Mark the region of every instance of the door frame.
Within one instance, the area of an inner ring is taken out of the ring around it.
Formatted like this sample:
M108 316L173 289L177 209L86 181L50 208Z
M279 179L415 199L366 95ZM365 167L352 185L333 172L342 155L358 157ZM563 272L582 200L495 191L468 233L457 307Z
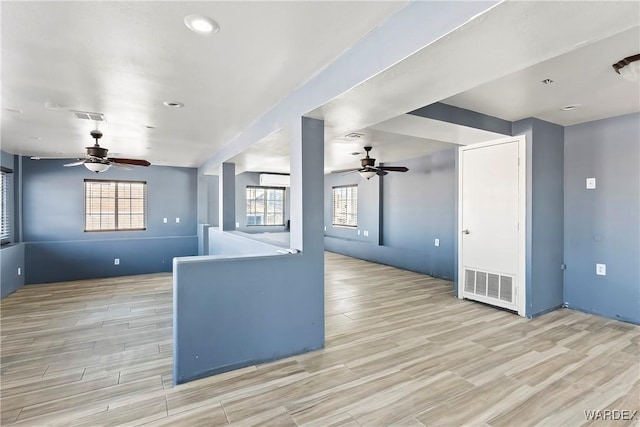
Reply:
M457 292L459 300L464 298L464 290L463 281L464 275L462 223L462 196L464 151L513 142L518 143L518 222L518 264L517 271L516 304L518 315L525 317L526 301L526 235L527 225L526 221L527 179L527 148L525 135L517 135L498 139L490 141L458 147L458 219L457 223L458 245L458 269Z

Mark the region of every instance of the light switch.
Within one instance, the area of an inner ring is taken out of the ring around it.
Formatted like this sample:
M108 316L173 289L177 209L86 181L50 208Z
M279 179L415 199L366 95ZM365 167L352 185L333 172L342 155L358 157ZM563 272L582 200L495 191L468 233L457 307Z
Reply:
M168 219L167 218L163 218L163 223L167 223L168 221Z
M606 264L596 264L596 274L599 275L605 276L606 274Z
M240 227L240 223L238 222L236 222L236 228L239 228Z
M596 189L596 178L587 178L586 181L586 188L589 189Z
M357 233L359 236L361 233L361 232L358 228Z
M434 241L434 246L439 247L440 245L440 241L437 237Z

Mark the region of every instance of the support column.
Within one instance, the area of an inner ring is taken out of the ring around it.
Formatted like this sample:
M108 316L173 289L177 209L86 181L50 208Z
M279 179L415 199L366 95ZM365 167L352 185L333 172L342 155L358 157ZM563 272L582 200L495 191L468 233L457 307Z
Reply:
M383 236L383 230L384 224L383 226L384 206L384 178L381 174L378 178L378 235L378 239L377 243L379 247L384 245Z
M202 174L199 170L197 180L197 224L209 224L208 216L209 200L208 196L209 192L209 184L207 180L207 175Z
M235 198L235 164L231 163L222 163L220 167L219 184L219 229L222 231L231 231L236 229Z
M304 117L293 122L290 127L290 161L291 171L290 208L291 212L290 247L301 251L306 254L322 256L324 249L323 225L324 221L324 121Z

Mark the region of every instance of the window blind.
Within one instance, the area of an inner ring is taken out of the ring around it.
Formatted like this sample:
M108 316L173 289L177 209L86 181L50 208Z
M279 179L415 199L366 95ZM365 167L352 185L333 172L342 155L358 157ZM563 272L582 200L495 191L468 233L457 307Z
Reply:
M357 227L357 192L358 188L357 185L350 185L348 186L338 186L332 188L332 224L340 226Z
M13 174L11 170L3 168L0 171L0 202L1 206L0 229L0 243L5 244L11 242L12 238L13 216L13 205L12 201L13 195Z
M94 180L85 180L85 231L108 231L131 230L146 230L146 182Z

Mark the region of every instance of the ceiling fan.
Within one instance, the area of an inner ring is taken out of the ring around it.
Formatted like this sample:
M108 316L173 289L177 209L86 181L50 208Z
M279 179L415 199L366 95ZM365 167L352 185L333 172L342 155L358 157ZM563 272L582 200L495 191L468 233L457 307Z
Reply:
M132 170L131 166L142 166L146 167L150 165L149 161L144 160L120 158L107 157L108 149L100 147L98 140L104 135L98 130L91 130L90 136L96 140L93 146L86 147L87 153L85 159L78 158L76 162L65 164L64 167L70 167L83 165L88 169L97 173L106 171L112 166L116 166L128 170ZM58 159L51 157L30 157L34 160L49 159Z
M361 164L361 168L352 168L332 171L331 173L341 173L358 171L362 177L366 178L367 180L376 175L383 176L388 174L388 172L407 172L409 169L403 166L375 166L376 158L370 158L369 153L373 148L369 146L365 146L366 156L365 158L360 159Z

